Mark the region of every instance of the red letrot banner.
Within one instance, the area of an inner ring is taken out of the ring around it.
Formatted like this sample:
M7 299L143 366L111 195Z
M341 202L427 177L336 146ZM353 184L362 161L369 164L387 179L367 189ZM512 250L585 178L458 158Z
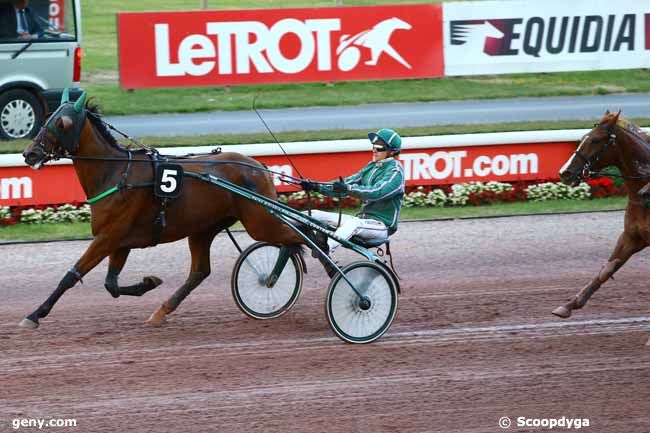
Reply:
M443 74L442 6L438 4L424 5L318 8L174 12L122 13L117 14L120 74L122 88L140 88L228 85L293 82L309 82L437 77Z

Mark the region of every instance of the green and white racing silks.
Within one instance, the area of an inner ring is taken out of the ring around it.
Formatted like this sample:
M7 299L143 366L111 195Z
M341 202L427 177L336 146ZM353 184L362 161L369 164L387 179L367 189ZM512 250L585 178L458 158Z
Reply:
M363 218L372 218L383 222L388 228L389 234L393 234L397 229L404 192L405 179L402 165L395 158L387 158L378 162L371 161L358 172L344 179L349 188L349 194L358 197L362 200L362 210L357 216ZM330 196L339 195L333 191L331 184L321 186L320 191L324 194Z

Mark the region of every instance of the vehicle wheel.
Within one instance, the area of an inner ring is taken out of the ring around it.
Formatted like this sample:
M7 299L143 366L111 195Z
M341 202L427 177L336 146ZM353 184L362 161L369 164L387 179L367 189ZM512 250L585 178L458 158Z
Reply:
M44 110L37 97L28 91L23 89L12 89L0 95L0 139L20 139L33 138L41 127L44 119Z
M361 261L346 266L342 271L350 281L364 296L367 301L366 305L347 282L338 274L331 280L326 300L326 314L330 325L335 334L343 340L350 343L369 343L381 337L390 327L397 311L398 299L397 289L393 279L383 267L373 262Z
M244 314L255 319L269 319L278 317L290 310L297 300L302 287L303 277L302 264L297 252L291 254L277 280L270 288L267 284L267 279L273 270L280 253L280 247L262 242L257 242L245 249L235 263L231 283L233 297L237 305Z

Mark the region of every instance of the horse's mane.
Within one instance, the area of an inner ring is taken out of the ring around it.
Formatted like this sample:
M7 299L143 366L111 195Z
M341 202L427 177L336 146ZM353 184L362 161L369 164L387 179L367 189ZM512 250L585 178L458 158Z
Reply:
M86 104L86 109L89 115L87 117L95 129L107 142L111 147L124 152L128 150L118 143L109 130L105 123L101 120L102 114L101 106L91 98Z
M624 118L619 118L616 125L625 130L635 136L639 139L647 143L650 141L650 135L644 131L639 127L628 120Z

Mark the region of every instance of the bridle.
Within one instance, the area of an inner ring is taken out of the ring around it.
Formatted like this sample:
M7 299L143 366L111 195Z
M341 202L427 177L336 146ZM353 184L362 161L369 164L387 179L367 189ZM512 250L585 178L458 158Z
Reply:
M51 160L57 160L62 158L66 158L70 156L70 150L63 146L53 144L53 143L48 136L48 132L52 133L57 138L60 143L63 143L63 136L53 124L59 113L63 109L64 105L63 103L49 118L47 122L43 125L34 139L35 144L34 148L38 149L44 156L43 160L39 162L43 164Z
M616 133L605 126L600 124L596 124L597 128L603 129L607 132L609 139L602 148L589 158L581 153L579 148L573 153L580 161L585 161L580 173L577 176L578 179L585 179L595 174L599 174L601 172L592 171L591 169L603 156L610 146L614 148L617 137Z
M35 137L33 148L42 154L43 158L40 162L41 165L51 160L57 160L63 158L73 158L74 153L79 149L79 137L87 114L87 110L81 106L77 112L76 105L71 102L64 102L51 115ZM60 131L56 125L56 121L64 116L70 118L72 125L65 131ZM54 139L48 138L51 133Z

